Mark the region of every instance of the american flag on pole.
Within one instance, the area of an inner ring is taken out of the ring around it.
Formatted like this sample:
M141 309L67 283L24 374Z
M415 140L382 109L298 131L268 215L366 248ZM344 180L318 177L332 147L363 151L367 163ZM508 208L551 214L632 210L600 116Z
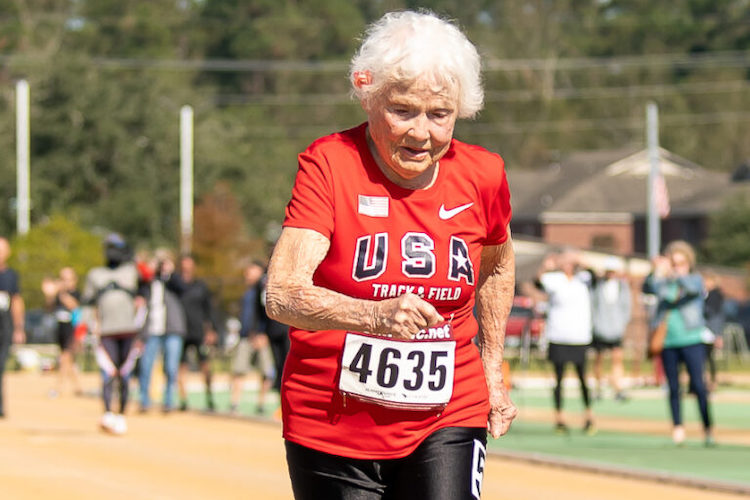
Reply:
M671 209L670 205L668 192L665 180L663 175L660 172L654 179L654 195L656 210L660 218L665 219L669 214Z

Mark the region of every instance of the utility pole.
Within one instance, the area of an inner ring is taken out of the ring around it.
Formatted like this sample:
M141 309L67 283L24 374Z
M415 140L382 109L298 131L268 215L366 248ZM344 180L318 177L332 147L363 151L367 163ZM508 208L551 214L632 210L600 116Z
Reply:
M30 143L29 138L30 134L29 115L29 86L27 80L19 80L16 84L16 142L17 164L17 192L16 201L17 223L17 231L20 236L28 233L30 226Z
M648 178L648 183L647 240L648 258L652 259L659 254L661 245L661 223L657 208L655 192L655 184L657 176L660 175L659 168L659 141L658 118L658 109L655 103L651 102L647 104L646 112L647 124L647 139L648 157L650 166Z
M193 226L193 110L191 106L185 105L180 109L180 222L181 234L180 249L183 254L189 254L192 248Z

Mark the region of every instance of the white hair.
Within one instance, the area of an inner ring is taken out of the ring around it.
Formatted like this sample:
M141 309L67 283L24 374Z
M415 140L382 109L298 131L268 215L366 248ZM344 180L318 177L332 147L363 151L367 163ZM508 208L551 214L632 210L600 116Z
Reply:
M472 118L483 107L484 95L481 78L481 61L476 48L455 25L428 11L422 12L403 11L388 13L368 27L364 41L352 59L350 67L350 80L355 95L365 107L378 95L392 84L410 84L418 79L425 78L431 83L442 87L457 96L457 110L459 118Z

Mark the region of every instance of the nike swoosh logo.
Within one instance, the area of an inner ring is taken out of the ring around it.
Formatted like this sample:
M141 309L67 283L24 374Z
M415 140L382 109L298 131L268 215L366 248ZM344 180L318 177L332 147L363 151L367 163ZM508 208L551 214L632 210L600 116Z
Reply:
M467 204L461 205L449 210L445 208L444 204L441 204L439 211L439 219L446 220L450 219L461 212L471 207L474 203L472 202Z

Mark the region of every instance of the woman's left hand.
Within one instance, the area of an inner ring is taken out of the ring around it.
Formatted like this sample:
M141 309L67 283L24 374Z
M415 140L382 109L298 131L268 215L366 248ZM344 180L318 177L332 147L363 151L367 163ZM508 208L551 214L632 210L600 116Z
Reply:
M507 388L502 383L498 390L498 394L490 395L491 408L488 419L488 430L492 437L496 439L507 433L512 422L518 414L518 410L511 400Z

